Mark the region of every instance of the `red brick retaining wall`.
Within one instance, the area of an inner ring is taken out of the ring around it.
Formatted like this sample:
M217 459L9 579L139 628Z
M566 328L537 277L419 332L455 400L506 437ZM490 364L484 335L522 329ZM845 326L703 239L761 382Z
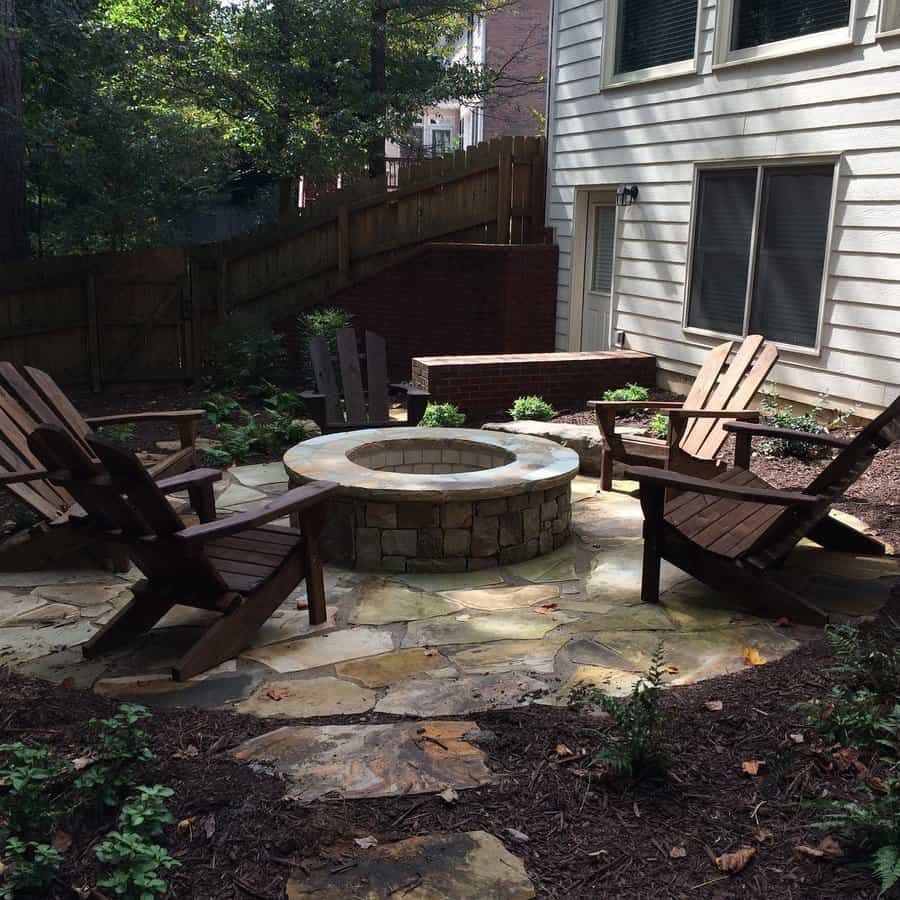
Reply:
M578 352L415 358L412 362L413 383L418 387L429 390L435 402L451 402L466 412L471 419L482 419L506 411L517 396L538 395L560 409L582 407L589 399L602 399L603 391L635 382L647 387L656 386L656 362L654 357L634 351Z

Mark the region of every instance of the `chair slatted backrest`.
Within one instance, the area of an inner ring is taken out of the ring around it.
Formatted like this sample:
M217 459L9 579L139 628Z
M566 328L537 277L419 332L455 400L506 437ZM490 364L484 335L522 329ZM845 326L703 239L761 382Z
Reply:
M364 387L356 333L354 327L344 327L337 332L338 361L344 402L342 412L340 391L326 340L319 335L310 341L309 350L318 393L324 395L327 421L332 424L345 421L349 424L384 423L389 420L389 403L386 346L384 339L373 332L365 331L366 386Z
M710 350L684 404L685 409L722 409L738 411L746 410L757 392L764 382L778 358L777 347L766 342L761 335L748 335L737 350L730 364L725 367L735 343L728 341ZM699 458L713 459L728 437L724 427L729 419L694 419L689 422L679 446L684 451Z
M84 451L68 430L53 424L41 424L29 435L28 444L33 453L86 511L95 525L126 544L132 558L147 578L155 583L169 583L180 588L219 591L224 590L224 583L203 552L171 538L185 526L135 455L95 435L86 437L90 453Z

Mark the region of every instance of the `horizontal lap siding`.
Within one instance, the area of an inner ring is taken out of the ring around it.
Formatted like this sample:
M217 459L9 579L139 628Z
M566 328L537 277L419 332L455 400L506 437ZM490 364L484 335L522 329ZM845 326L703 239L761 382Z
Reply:
M556 348L569 348L575 191L633 182L640 185L639 203L620 212L615 269L614 329L627 332L627 347L657 355L661 370L691 378L709 346L718 341L685 334L681 327L690 234L694 162L767 159L780 156L843 152L828 272L820 356L784 353L773 374L784 394L806 399L826 390L836 404L870 410L888 403L900 389L900 54L900 40L876 41L878 0L859 0L856 7L855 44L712 71L716 0L704 0L700 12L700 75L646 82L609 91L599 90L605 1L558 0L556 14L552 92L548 223L556 232L560 249L556 325Z

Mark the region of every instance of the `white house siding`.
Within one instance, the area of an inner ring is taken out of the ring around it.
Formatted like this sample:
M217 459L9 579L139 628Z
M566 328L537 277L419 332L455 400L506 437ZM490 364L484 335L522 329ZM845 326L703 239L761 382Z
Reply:
M600 86L605 0L556 0L549 128L548 224L556 231L560 252L556 337L557 349L578 349L581 321L569 323L575 196L577 189L608 187L631 181L641 186L638 204L618 212L612 330L626 332L628 348L656 354L662 384L693 376L707 349L719 341L685 333L682 326L695 163L770 159L824 153L843 154L833 226L820 355L783 352L772 376L782 396L809 402L824 390L836 406L853 406L864 415L884 406L900 392L900 37L876 38L880 0L856 0L854 44L712 70L716 0L704 0L700 9L699 74L649 81L602 91Z

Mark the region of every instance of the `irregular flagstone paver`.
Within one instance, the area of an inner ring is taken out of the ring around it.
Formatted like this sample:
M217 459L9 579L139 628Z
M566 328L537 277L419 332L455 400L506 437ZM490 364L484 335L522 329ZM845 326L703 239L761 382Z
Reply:
M395 649L392 635L388 632L366 627L355 627L326 634L300 638L244 651L241 655L260 662L281 673L310 669L343 661L380 654Z
M603 494L598 497L584 500L574 507L571 528L576 538L584 543L591 544L610 538L621 537L640 537L643 525L643 516L640 504L629 496ZM603 499L614 496L615 500Z
M423 672L437 670L447 666L447 661L438 651L424 648L412 648L370 657L336 664L335 671L339 676L354 679L371 688L383 687Z
M900 576L900 561L897 557L883 556L860 556L843 553L828 552L813 546L798 546L788 557L785 563L785 570L789 572L799 571L819 576L830 575L860 580Z
M434 678L427 674L401 682L390 688L376 705L375 712L408 716L429 716L462 715L493 709L505 709L520 706L537 693L543 693L547 687L545 683L521 674L466 675L456 678Z
M235 480L242 485L251 488L279 483L287 483L287 475L282 461L248 466L243 466L233 469L230 473Z
M420 589L433 592L443 592L473 588L502 583L503 579L498 569L487 569L477 571L461 573L429 574L399 574L391 576L391 580L399 581Z
M512 640L483 644L452 654L450 659L459 669L467 673L481 673L536 672L547 674L554 672L554 662L557 653L569 638L565 636L558 636L554 633L538 641L522 641Z
M600 479L581 475L577 475L570 484L571 496L572 503L578 502L597 495L600 490Z
M640 598L643 549L643 541L639 538L607 539L598 545L598 551L594 554L585 585L586 596L590 599L604 599L621 602ZM687 574L663 560L661 567L660 590L665 591L682 581L691 578Z
M491 641L514 639L536 640L558 626L575 620L574 616L556 611L543 614L529 609L516 609L497 612L476 611L410 623L401 644L403 648L409 647L480 643Z
M42 626L77 618L81 615L81 611L77 606L55 603L48 603L29 609L25 610L0 623L0 628L13 627L21 625L37 625Z
M33 594L16 594L0 591L0 627L5 622L15 619L46 604L46 600Z
M459 610L459 604L443 596L380 578L371 578L362 583L359 587L357 596L348 617L349 623L360 625L381 625L450 614Z
M83 608L90 607L105 603L118 602L123 604L132 596L128 584L119 581L112 584L84 584L78 583L41 586L32 591L33 595L47 601L63 603Z
M460 604L470 608L485 610L500 610L531 607L543 603L555 602L559 595L559 588L554 585L528 585L515 587L489 587L477 589L445 592L446 596Z
M796 579L800 582L795 587L798 591L814 598L817 605L827 612L853 616L865 616L873 614L883 606L889 599L896 583L895 579L885 578L863 581L835 576L823 575ZM794 580L789 572L785 580L788 584Z
M90 689L95 681L106 672L108 664L104 659L86 660L80 647L67 648L26 662L16 668L22 674L81 689Z
M400 896L414 900L529 900L535 896L535 891L521 860L508 851L497 838L483 831L418 836L397 842L373 847L361 852L353 865L335 873L331 864L306 874L297 872L287 883L286 892L288 900L312 897L318 900L392 900Z
M263 492L236 482L231 482L216 498L216 506L220 509L233 508L239 505L251 503L267 499L267 495Z
M485 764L485 753L464 739L465 734L479 730L474 721L417 721L381 725L286 726L246 741L233 751L234 757L240 761L272 764L294 784L287 796L309 802L334 791L342 798L378 797L437 792L449 786L458 790L490 783L494 777Z
M693 579L678 584L660 596L660 604L677 625L686 630L699 630L724 627L736 622L753 623L762 623L762 620L738 609L728 607L726 596Z
M289 681L279 680L266 682L248 698L237 704L235 708L239 712L260 717L307 717L358 714L368 711L375 705L376 697L375 692L335 677L324 677Z
M221 618L221 613L209 610L198 609L185 606L175 605L155 624L154 629L161 629L179 627L186 627L205 628Z
M120 585L120 590L128 586L123 583L121 574L106 573L91 569L75 569L73 570L53 570L18 572L8 572L0 573L0 588L24 588L57 585Z
M573 698L573 692L585 687L597 687L610 696L624 696L630 693L639 674L598 666L581 665L574 668L565 682L553 693L536 701L537 704L552 706L568 706Z
M334 627L336 607L328 606L326 610L326 621L318 625L310 625L308 610L286 609L279 609L257 631L249 642L249 648L262 647L300 637L304 635L318 632Z
M570 635L597 631L604 632L627 631L659 631L663 632L675 630L676 626L665 610L657 605L643 604L629 606L617 605L605 612L586 612L578 609L578 620L562 626L557 633ZM561 611L569 611L568 604L560 603Z
M570 542L556 551L526 562L506 567L506 571L515 576L533 582L552 582L573 580L577 577L576 568L576 550L574 544Z
M91 623L81 618L56 627L17 626L0 629L0 666L14 666L44 656L65 648L79 645L93 636L95 630Z

